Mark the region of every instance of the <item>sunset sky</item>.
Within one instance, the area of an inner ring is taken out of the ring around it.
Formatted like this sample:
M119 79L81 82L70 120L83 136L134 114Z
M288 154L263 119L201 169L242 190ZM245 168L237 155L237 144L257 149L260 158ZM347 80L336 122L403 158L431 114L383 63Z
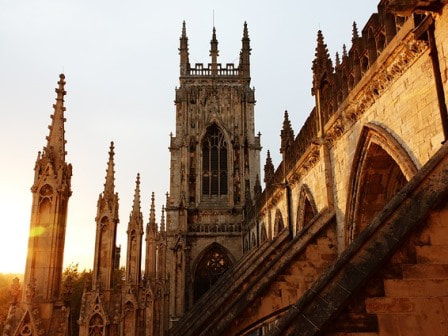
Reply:
M311 93L311 68L318 29L322 30L333 60L336 51L341 52L343 42L350 48L353 20L357 21L360 31L375 9L378 1L341 0L304 1L292 0L165 1L65 0L8 0L0 2L0 212L1 216L0 247L0 272L24 272L31 206L31 187L34 175L33 169L37 154L45 144L59 73L64 72L66 76L66 117L67 161L73 165L72 194L69 204L64 264L79 263L81 268L92 268L95 230L96 201L103 188L109 143L115 141L116 190L120 198L120 221L117 241L122 247L122 266L126 249L126 233L137 171L141 173L142 209L146 224L149 216L150 193L156 192L157 218L169 187L169 135L175 127L174 88L178 86L179 64L178 51L182 20L186 21L191 63L208 63L213 17L218 39L221 63L238 63L244 20L248 23L252 49L251 68L257 103L255 109L256 132L260 131L262 144L261 163L265 162L266 150L270 149L276 167L280 161L279 146L283 112L287 108L296 133L315 104Z

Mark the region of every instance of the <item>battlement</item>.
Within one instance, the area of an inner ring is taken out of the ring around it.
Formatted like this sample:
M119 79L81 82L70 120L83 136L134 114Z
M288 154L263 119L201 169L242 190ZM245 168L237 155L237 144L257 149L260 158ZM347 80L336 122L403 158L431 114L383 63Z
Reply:
M194 67L187 69L186 75L189 76L201 77L204 76L216 76L235 77L240 75L239 67L234 65L233 63L228 63L224 66L220 63L216 63L216 72L214 75L214 69L212 64L208 63L206 68L203 63L195 63Z

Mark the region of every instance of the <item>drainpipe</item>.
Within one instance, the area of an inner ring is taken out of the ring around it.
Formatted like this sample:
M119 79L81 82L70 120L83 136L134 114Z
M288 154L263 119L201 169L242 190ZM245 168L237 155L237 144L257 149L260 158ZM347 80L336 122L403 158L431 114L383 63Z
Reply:
M442 143L446 142L448 138L448 114L444 90L441 73L440 67L439 58L435 36L435 25L433 21L428 28L428 34L430 49L430 55L432 62L433 69L438 101L442 124L444 136L444 140Z

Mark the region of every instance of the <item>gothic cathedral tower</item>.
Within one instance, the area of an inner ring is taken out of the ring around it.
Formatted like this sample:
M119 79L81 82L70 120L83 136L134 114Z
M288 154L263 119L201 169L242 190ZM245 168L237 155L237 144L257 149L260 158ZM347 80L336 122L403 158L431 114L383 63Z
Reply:
M218 44L215 28L213 28L210 51L211 61L208 65L198 64L192 67L189 61L188 40L184 21L180 41L180 87L176 89L176 132L170 142L171 165L170 194L167 201L167 276L169 280L170 324L174 323L187 310L210 288L223 272L229 268L242 254L242 223L244 204L253 198L254 189L259 173L260 136L255 136L254 127L254 91L250 86L250 43L246 22L244 26L239 65L228 64L224 66L217 62L218 54Z

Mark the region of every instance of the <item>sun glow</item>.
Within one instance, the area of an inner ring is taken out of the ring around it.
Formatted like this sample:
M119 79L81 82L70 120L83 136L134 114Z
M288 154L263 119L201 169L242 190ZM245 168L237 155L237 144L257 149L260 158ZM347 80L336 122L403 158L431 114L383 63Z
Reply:
M0 273L23 273L25 268L29 225L29 213L31 197L25 188L25 192L19 192L6 185L1 188L9 189L8 198L0 197L0 212L3 216L2 232L0 236L0 265Z

